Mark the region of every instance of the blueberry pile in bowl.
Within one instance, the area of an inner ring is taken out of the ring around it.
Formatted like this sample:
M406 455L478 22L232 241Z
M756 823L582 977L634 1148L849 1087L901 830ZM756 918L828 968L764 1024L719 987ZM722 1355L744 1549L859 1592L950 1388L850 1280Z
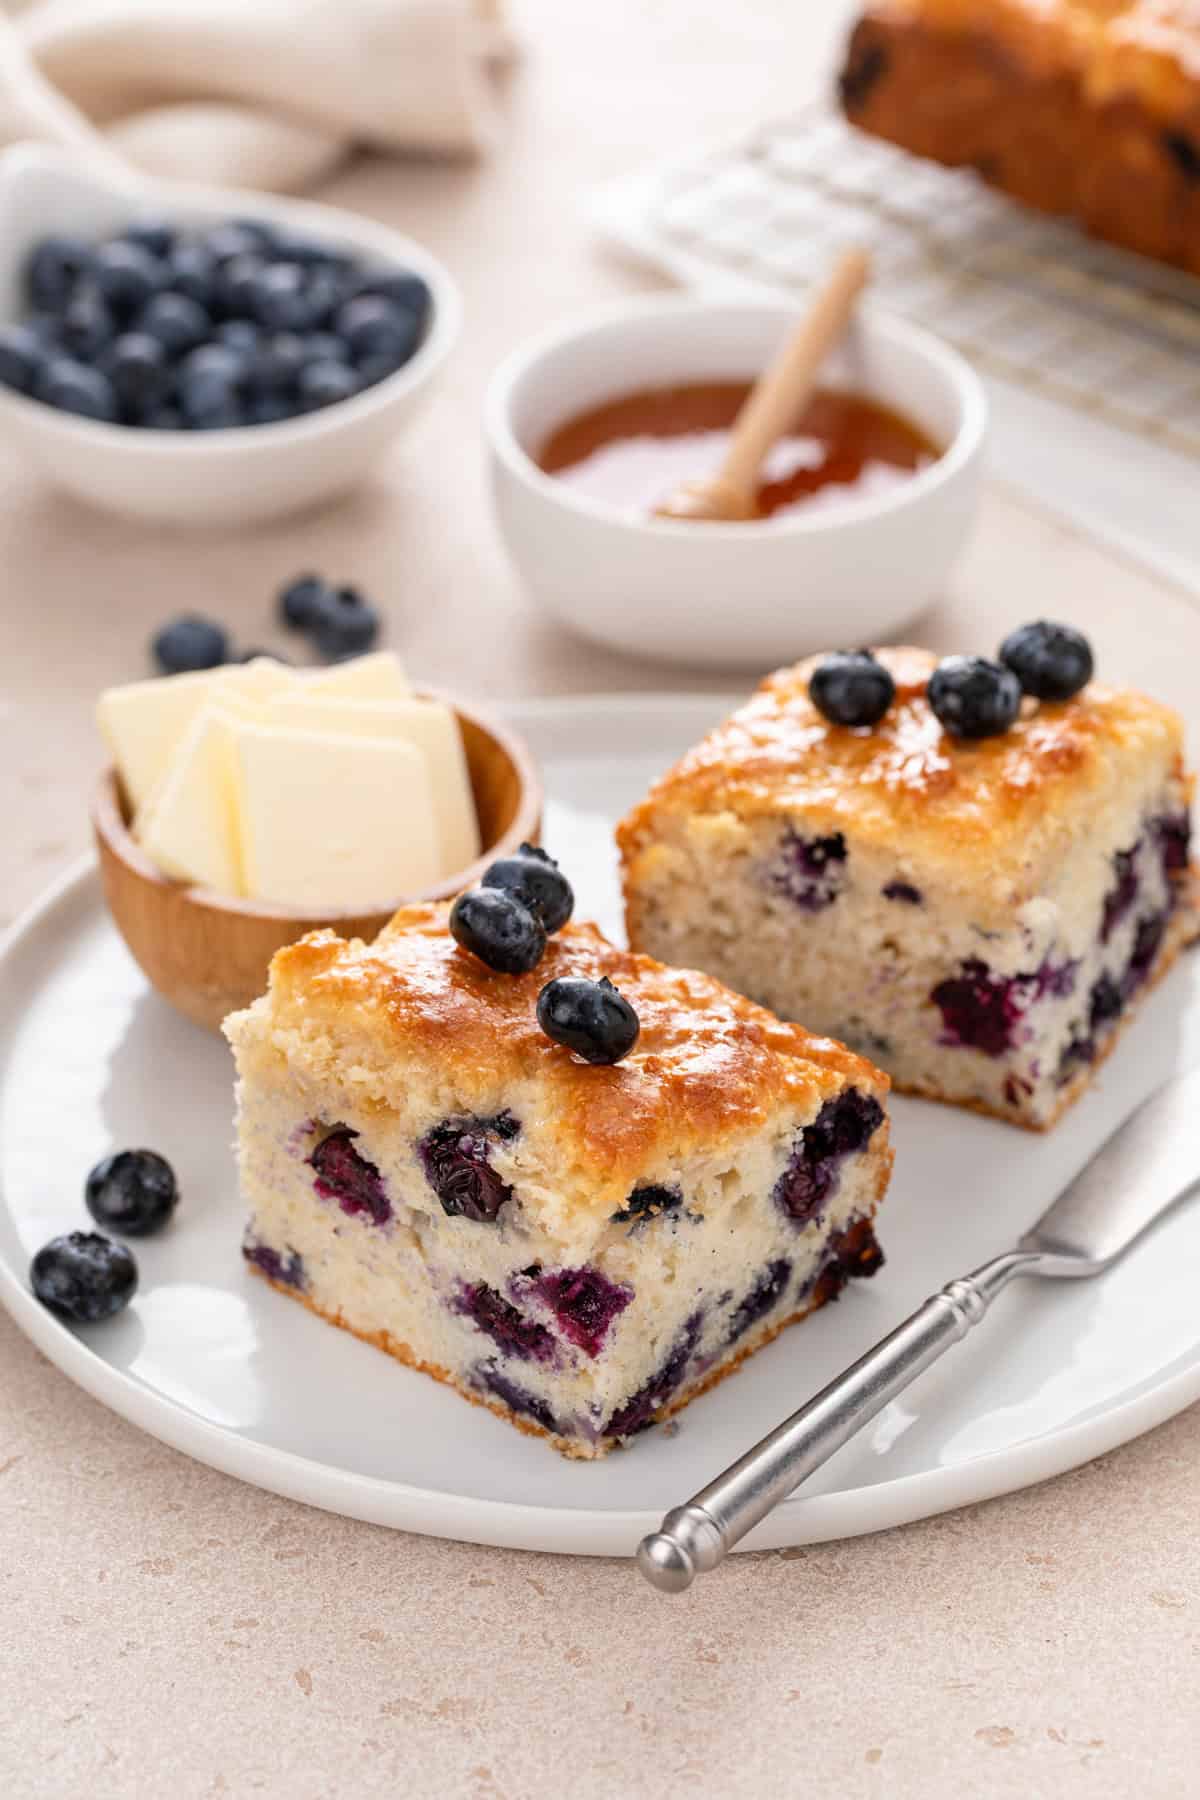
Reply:
M431 294L422 276L397 266L376 266L331 245L256 220L238 219L186 233L165 221L138 222L96 243L58 233L38 240L25 263L25 316L0 329L0 384L65 413L138 428L177 431L224 429L281 422L320 410L375 385L408 364L428 334Z

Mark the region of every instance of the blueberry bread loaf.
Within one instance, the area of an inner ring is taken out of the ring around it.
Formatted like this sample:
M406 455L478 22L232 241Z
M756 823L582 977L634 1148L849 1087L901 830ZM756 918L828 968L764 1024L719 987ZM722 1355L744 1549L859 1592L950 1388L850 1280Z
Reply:
M975 659L951 658L934 677L935 659L920 649L899 649L814 661L772 675L749 702L665 775L619 828L629 938L634 947L670 962L704 969L777 1012L844 1040L888 1069L899 1089L977 1108L1030 1127L1046 1128L1079 1093L1142 996L1198 928L1189 855L1191 778L1183 770L1181 722L1171 711L1138 693L1089 681L1068 699L1038 701L1023 694L1011 670ZM819 709L809 687L836 714L838 663L863 665L869 724L840 724Z
M370 947L318 932L274 957L268 994L225 1024L239 1067L239 1172L251 1214L243 1251L251 1268L322 1315L577 1457L597 1458L692 1398L790 1323L835 1297L849 1277L872 1274L881 1261L871 1223L890 1174L885 1076L845 1048L780 1021L712 980L615 949L591 926L567 925L546 947L535 972L503 973L487 966L451 937L444 906L407 907ZM572 983L611 1003L610 980L637 1017L637 1042L619 1064L593 1067L539 1024L539 999Z
M840 83L842 105L852 123L920 155L977 170L985 179L1034 208L1075 216L1091 234L1200 274L1200 17L1193 0L869 0L849 42Z

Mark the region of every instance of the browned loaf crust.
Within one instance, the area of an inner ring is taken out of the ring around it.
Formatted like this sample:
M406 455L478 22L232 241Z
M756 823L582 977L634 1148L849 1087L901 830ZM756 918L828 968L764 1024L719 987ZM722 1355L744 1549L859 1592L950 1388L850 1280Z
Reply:
M1042 211L1070 215L1097 237L1200 275L1200 6L1190 0L871 0L852 31L839 83L844 113L856 126L946 165L971 167L993 186Z

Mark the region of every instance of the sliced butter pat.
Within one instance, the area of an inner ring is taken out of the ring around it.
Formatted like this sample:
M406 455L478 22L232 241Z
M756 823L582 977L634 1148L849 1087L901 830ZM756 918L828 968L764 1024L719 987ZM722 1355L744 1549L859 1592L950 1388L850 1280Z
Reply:
M105 690L99 698L96 719L134 812L145 806L166 771L170 758L202 707L218 695L245 694L263 699L301 682L298 673L263 657L248 664L145 680Z
M304 693L313 696L366 699L383 699L406 698L411 694L411 687L401 662L394 652L381 651L354 659L314 673L301 672L300 679Z
M104 691L97 705L98 726L119 773L131 805L136 809L143 805L166 768L170 755L211 693L219 671L206 671L138 682Z
M444 878L467 868L481 853L478 819L458 721L450 707L434 700L356 700L292 691L266 703L262 722L365 737L399 738L414 745L425 757L431 784L440 850L439 875Z
M242 723L238 709L227 710L215 703L202 708L189 726L151 800L136 823L135 834L148 855L168 876L234 895L243 893L234 734Z
M246 892L256 900L311 911L380 910L437 883L440 878L439 844L428 773L423 755L413 745L393 739L360 738L301 729L248 724L235 731L241 813L241 844Z
M217 672L229 687L235 687L252 698L265 701L286 692L302 688L305 678L303 673L268 656L260 656L247 663Z

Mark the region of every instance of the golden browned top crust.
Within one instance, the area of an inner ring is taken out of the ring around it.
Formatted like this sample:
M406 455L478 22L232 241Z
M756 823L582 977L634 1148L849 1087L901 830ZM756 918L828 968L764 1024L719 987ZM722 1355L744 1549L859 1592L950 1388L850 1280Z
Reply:
M867 12L893 21L902 20L940 31L982 36L1020 60L1036 76L1065 73L1079 81L1085 98L1096 105L1130 94L1161 114L1177 115L1197 105L1200 76L1200 0L873 0Z
M1047 869L1069 838L1087 829L1089 808L1115 784L1135 777L1144 761L1164 775L1181 764L1182 724L1175 712L1134 691L1112 689L1095 681L1066 704L1023 703L1022 714L1006 734L963 743L946 734L926 700L926 684L937 659L924 650L902 647L877 652L896 680L896 701L878 727L854 730L829 723L814 707L806 691L817 657L769 676L750 700L666 773L617 829L627 871L642 847L666 834L673 818L729 812L744 820L781 815L813 834L847 831L857 844L890 854L906 867L940 873L951 887L986 885L1003 905L1040 891Z
M238 1047L248 1027L317 1079L349 1082L368 1105L404 1106L417 1083L448 1109L491 1114L508 1107L528 1126L535 1117L542 1158L560 1157L563 1176L580 1177L586 1208L606 1217L635 1183L669 1163L756 1135L785 1114L806 1119L826 1098L850 1083L882 1097L888 1078L841 1045L785 1023L704 974L672 968L612 946L593 925L569 925L551 940L539 968L520 978L493 972L455 942L447 930L448 907L439 904L404 907L373 945L343 941L330 931L316 932L274 956L268 996L226 1026ZM617 1066L589 1066L541 1032L534 1009L544 983L567 974L611 979L639 1014L641 1033L632 1053Z

